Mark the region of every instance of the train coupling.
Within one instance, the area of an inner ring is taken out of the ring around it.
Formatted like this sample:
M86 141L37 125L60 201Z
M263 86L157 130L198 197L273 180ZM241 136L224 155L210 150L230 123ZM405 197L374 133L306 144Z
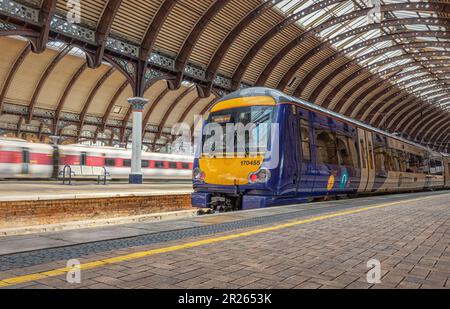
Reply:
M216 195L211 197L210 207L215 211L221 212L225 212L236 211L241 209L242 201L242 196L243 195L240 194L236 195Z

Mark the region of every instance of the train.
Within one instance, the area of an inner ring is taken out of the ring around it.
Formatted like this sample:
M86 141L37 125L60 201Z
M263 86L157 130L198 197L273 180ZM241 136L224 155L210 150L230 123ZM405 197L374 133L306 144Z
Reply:
M71 166L73 172L77 171L82 175L91 169L100 168L105 168L111 179L128 179L131 169L131 151L122 148L90 146L78 144L70 145L52 145L28 142L20 139L0 138L0 179L56 179L60 176L65 166ZM192 177L193 156L144 152L142 156L142 171L144 179L155 180L181 180L190 181Z
M433 150L313 104L293 97L273 89L260 87L239 90L220 99L212 106L204 117L202 130L196 146L193 175L194 192L192 196L192 206L220 210L250 209L298 203L335 197L348 197L352 195L404 192L450 188L450 155ZM244 127L239 141L238 134L239 126Z

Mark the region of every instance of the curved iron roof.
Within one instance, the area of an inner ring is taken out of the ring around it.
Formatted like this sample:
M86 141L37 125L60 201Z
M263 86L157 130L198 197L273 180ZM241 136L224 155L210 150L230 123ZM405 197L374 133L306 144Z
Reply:
M449 94L450 70L450 1L328 0L80 0L80 21L73 24L73 9L66 0L0 0L0 129L15 135L26 134L39 139L52 135L62 135L69 141L84 139L104 140L107 145L127 141L131 132L130 111L126 98L133 96L146 96L151 102L144 112L146 127L144 141L156 150L172 140L170 126L182 120L192 126L194 114L201 114L218 98L234 90L251 86L264 86L273 88L387 131L395 133L438 150L448 149L450 139L450 98Z

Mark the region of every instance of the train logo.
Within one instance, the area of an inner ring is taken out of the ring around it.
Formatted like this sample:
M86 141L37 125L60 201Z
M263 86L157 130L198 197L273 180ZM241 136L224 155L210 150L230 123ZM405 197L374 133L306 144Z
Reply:
M331 191L333 189L335 182L335 177L334 175L330 175L329 179L328 180L327 187L327 191Z
M344 189L349 188L350 184L349 176L347 171L343 172L343 173L341 177L340 185L340 189Z

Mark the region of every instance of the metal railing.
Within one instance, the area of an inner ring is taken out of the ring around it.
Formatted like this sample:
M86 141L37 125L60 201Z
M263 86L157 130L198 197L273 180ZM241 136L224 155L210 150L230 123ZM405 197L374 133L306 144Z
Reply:
M68 185L72 185L72 177L78 176L83 177L83 176L87 177L90 176L91 178L96 175L97 179L97 183L98 185L102 184L106 186L108 177L111 174L107 171L106 167L102 167L103 171L102 174L96 174L98 175L93 174L87 175L82 172L78 175L76 175L76 173L72 171L72 167L69 165L65 165L63 169L59 174L62 178L62 183L64 186L67 182Z
M62 172L62 184L65 185L66 183L66 181L68 181L68 185L71 185L72 183L72 175L74 175L74 174L70 165L65 165ZM68 179L66 178L67 174L67 169L68 171Z

